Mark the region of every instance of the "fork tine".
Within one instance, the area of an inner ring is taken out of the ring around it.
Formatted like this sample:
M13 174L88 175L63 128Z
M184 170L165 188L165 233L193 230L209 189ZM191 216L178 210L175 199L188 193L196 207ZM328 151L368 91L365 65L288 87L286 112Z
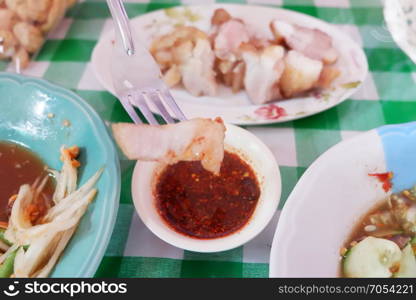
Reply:
M144 96L142 93L134 93L134 97L132 99L132 104L139 108L139 109L150 125L159 125L153 114L148 106L148 105Z
M163 102L171 109L175 117L181 121L183 121L187 119L185 115L184 115L182 111L177 104L174 99L171 95L169 91L167 89L162 92L161 90L160 93L162 97Z
M156 105L161 115L166 122L167 123L175 123L174 119L172 118L166 109L164 105L161 101L161 99L163 99L159 92L152 92L154 93L150 93L149 97L153 104L154 103Z
M120 101L122 105L132 120L137 124L141 124L142 122L141 120L135 111L133 106L130 104L129 97L131 97L129 94L127 97L123 96L124 97L120 97Z

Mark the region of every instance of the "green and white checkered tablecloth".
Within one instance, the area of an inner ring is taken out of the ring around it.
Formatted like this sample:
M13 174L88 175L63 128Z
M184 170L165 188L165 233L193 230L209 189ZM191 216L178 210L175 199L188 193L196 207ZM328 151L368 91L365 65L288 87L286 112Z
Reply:
M135 212L130 193L130 185L134 162L122 160L122 186L119 211L114 231L104 258L96 274L97 277L267 277L270 247L280 212L289 194L304 171L319 155L333 145L358 133L386 124L406 122L416 120L416 66L394 43L384 24L381 0L236 0L232 1L198 0L167 1L159 0L125 0L129 16L134 17L150 11L182 4L195 4L221 2L260 4L286 8L314 16L334 24L346 32L363 47L368 58L370 73L362 88L352 97L338 106L315 116L283 124L247 128L269 145L282 169L283 191L280 207L269 226L257 237L242 247L229 251L211 254L202 254L185 251L166 244L151 233L142 223ZM91 53L100 36L111 24L105 0L87 0L78 4L68 12L61 25L52 33L38 56L25 73L29 75L41 77L73 90L93 106L105 121L130 121L116 98L102 88L94 76L90 62ZM0 61L0 70L9 70L7 64Z

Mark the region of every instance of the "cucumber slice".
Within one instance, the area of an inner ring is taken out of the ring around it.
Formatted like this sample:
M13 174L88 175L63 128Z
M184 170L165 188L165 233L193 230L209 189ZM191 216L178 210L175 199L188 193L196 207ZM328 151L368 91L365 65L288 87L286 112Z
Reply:
M402 251L402 257L400 263L400 267L398 272L394 274L394 277L401 278L415 278L416 276L416 259L413 252L412 246L409 243Z
M365 277L369 278L378 277L391 277L393 273L389 270L394 266L399 264L402 256L401 251L397 244L389 240L371 237L367 237L351 248L344 260L343 269L344 276L349 277L358 278Z

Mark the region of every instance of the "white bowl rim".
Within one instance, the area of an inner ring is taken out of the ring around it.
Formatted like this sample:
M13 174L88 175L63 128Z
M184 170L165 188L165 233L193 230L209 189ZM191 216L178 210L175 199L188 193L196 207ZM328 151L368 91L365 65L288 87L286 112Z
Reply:
M193 238L177 232L168 225L157 212L152 193L152 186L151 182L155 170L160 164L156 162L148 162L138 161L134 169L131 188L134 205L139 216L148 229L165 242L182 249L197 252L218 252L233 249L246 243L259 234L267 225L277 210L281 194L281 177L278 165L273 154L265 144L253 134L246 130L234 125L226 124L226 136L225 141L226 145L236 149L244 155L244 160L249 163L250 165L257 174L262 192L255 210L249 221L239 230L231 234L224 237L213 239L201 239ZM243 151L239 145L247 145ZM248 162L245 157L255 161ZM258 153L254 157L252 153ZM247 153L251 151L251 155Z

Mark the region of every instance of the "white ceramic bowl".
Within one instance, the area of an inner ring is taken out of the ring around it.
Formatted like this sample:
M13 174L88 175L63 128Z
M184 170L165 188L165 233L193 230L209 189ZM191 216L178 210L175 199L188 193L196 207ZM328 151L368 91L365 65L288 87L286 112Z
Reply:
M252 216L246 225L241 229L236 232L221 238L211 239L200 239L189 237L177 232L168 225L162 218L157 211L153 194L153 182L155 174L160 167L159 163L151 162L144 162L138 161L135 167L132 182L132 194L136 210L145 225L157 236L166 242L174 246L187 250L199 252L212 252L223 251L235 248L249 241L261 232L267 225L277 209L281 193L281 179L279 169L275 159L270 150L264 145L262 141L248 131L236 126L226 124L226 130L225 142L227 150L236 151L252 167L258 178L261 190L261 194L258 203Z

